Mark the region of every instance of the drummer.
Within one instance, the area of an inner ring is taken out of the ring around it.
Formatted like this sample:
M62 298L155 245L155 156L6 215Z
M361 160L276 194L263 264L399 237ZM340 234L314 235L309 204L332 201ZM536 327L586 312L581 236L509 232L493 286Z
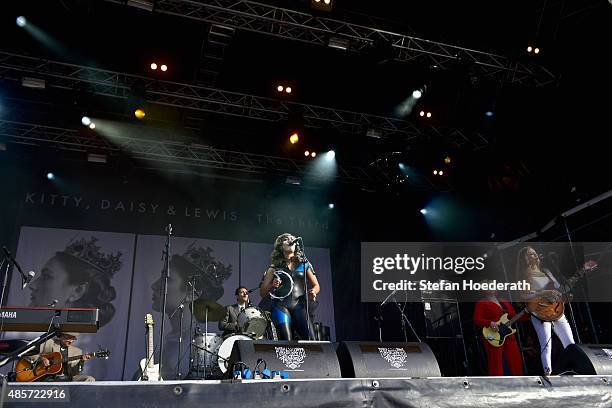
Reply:
M238 326L238 317L239 313L249 306L249 295L247 287L240 286L235 291L236 299L237 303L235 304L226 306L226 313L224 319L220 321L218 326L220 330L223 330L223 336L240 332L240 328Z

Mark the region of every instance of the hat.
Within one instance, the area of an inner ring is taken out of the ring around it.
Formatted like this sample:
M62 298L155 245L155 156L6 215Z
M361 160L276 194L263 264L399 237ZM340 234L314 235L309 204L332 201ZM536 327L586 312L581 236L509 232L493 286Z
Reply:
M78 338L78 337L80 333L76 332L60 332L60 336L65 335L72 336L70 337Z

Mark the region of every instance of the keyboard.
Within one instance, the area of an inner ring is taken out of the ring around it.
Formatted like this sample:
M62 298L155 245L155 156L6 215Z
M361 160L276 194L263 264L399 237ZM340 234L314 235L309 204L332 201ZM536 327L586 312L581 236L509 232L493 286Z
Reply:
M99 309L87 308L61 308L39 307L12 307L0 307L0 331L35 332L47 332L51 327L55 327L64 332L95 333L99 330Z

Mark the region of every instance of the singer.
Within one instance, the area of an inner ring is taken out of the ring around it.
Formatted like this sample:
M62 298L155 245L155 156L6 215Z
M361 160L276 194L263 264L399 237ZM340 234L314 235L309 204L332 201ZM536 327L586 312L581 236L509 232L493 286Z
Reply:
M218 328L223 331L222 336L234 333L239 333L240 329L238 326L238 315L249 306L249 295L247 287L240 286L235 290L236 300L236 304L226 306L226 314L223 320L219 321Z
M273 298L272 305L272 319L282 340L293 340L292 328L296 331L300 338L304 340L310 339L314 341L314 330L312 324L307 317L306 304L306 292L304 275L308 281L308 299L316 303L316 296L321 290L312 265L306 260L301 246L297 245L298 241L292 234L285 233L278 236L274 243L274 248L271 254L271 264L266 273L260 288L260 293L262 297L275 293L281 285L285 285L288 283L275 278L275 271L286 271L285 276L290 276L293 282L293 287L290 294L282 299Z

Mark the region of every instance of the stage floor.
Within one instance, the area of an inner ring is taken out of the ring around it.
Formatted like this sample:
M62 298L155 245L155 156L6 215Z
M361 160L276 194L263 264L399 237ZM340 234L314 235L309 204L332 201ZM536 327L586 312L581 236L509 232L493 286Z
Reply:
M410 378L316 379L223 381L107 382L81 383L9 383L5 392L5 406L26 407L122 407L264 407L401 407L550 407L561 408L612 407L612 376L552 376L547 378L531 377L456 377Z

